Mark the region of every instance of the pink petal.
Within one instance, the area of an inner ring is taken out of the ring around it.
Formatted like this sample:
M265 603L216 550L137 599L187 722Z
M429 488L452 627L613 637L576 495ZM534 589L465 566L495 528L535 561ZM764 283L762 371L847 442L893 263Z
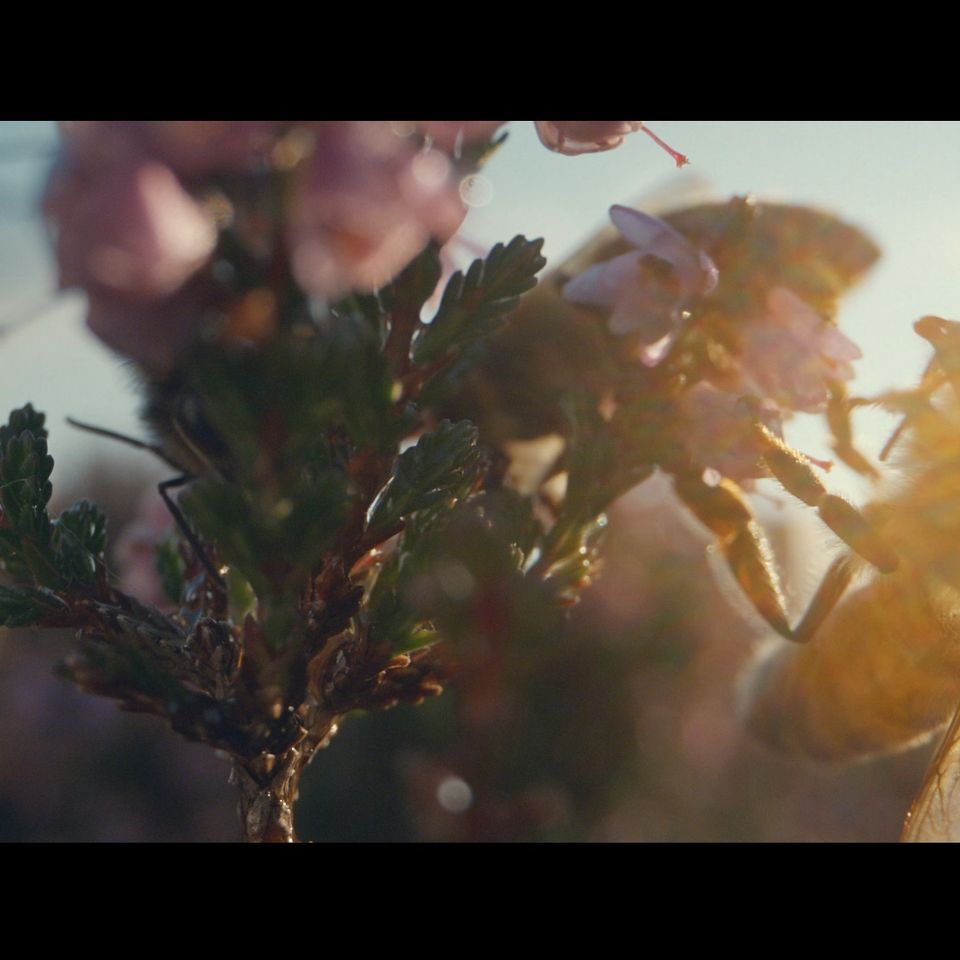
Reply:
M208 260L217 242L216 226L167 167L150 161L108 166L88 177L74 170L48 193L47 212L56 220L58 258L63 286L97 286L140 296L163 296L173 293Z
M838 329L829 323L825 323L820 336L822 354L834 361L849 361L861 359L863 354L856 344L848 338Z
M679 234L663 221L639 211L620 205L613 205L609 211L610 218L625 240L642 249L652 246L658 242L668 241L683 246L692 246Z
M536 129L542 143L550 150L570 156L606 151L618 147L626 136L642 127L642 121L535 121Z
M295 275L307 292L331 299L352 289L369 291L390 281L426 244L432 235L444 241L458 228L465 214L448 159L440 151L418 152L409 141L397 136L382 122L359 121L327 124L318 133L317 145L296 186L290 210L288 232Z
M453 150L458 137L462 134L463 142L468 143L482 139L489 138L498 127L502 125L507 121L416 121L417 125L423 133L431 137L441 147L448 150Z
M696 294L707 295L715 289L719 280L719 272L712 260L705 252L698 249L679 233L663 221L633 209L620 205L614 205L609 211L611 220L625 239L645 254L656 256L674 266L685 289L685 296Z
M583 273L568 282L563 288L562 295L571 302L587 305L606 306L613 305L618 299L624 289L638 284L638 271L641 255L636 252L629 252L613 259L590 267Z

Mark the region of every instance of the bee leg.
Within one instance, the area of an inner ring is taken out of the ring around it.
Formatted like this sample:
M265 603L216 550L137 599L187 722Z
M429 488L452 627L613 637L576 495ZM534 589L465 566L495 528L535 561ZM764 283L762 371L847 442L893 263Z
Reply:
M783 596L770 547L750 508L736 484L724 477L714 486L693 474L674 476L674 483L677 494L694 515L717 536L716 547L723 555L739 586L761 616L780 634L788 639L793 639Z
M183 486L196 478L188 473L162 482L158 484L158 491L179 529L202 564L212 579L222 590L226 590L226 585L223 579L210 560L205 549L178 506L169 494L169 490L176 489Z
M134 448L144 450L152 453L174 469L183 472L183 467L172 459L157 445L138 440L121 433L83 422L67 416L66 422L75 428L110 439L116 440Z
M798 643L806 643L814 638L825 620L835 607L847 589L859 565L856 559L849 554L843 554L834 560L824 576L806 611L789 638Z
M843 499L828 492L805 459L757 419L753 423L755 434L761 446L763 460L773 476L777 478L787 491L808 505L816 509L823 522L857 553L884 573L891 573L899 567L899 559L880 538L861 513Z
M955 393L960 399L960 323L933 316L925 316L914 324L915 331L932 345L936 352L936 359L940 368L953 387Z
M935 354L927 364L918 387L910 393L888 392L872 401L904 415L880 452L878 459L883 463L887 460L906 429L916 418L929 412L931 408L931 398L948 381L938 362Z
M805 643L812 639L845 592L859 565L858 558L847 553L834 560L796 628L790 628L785 604L770 547L741 492L731 480L723 479L714 487L695 476L685 475L674 479L678 495L699 520L717 536L716 544L743 592L761 616L785 639L798 643Z
M841 381L831 381L829 398L825 415L833 438L833 449L839 459L856 472L871 479L879 479L879 473L867 459L854 445L850 415L851 405L845 386Z

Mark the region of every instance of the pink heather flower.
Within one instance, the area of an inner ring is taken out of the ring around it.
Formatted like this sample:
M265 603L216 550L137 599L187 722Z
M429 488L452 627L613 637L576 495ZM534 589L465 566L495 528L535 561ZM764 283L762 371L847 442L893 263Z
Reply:
M681 167L689 163L688 157L671 147L644 125L644 121L535 121L536 129L542 143L551 150L570 156L607 151L620 146L626 136L633 132L643 131L673 158L677 166Z
M638 334L643 345L639 357L646 366L653 367L660 363L670 350L682 327L684 307L695 298L707 295L717 286L719 273L710 256L695 247L665 222L623 206L613 206L610 211L611 219L623 237L637 249L605 262L593 266L566 284L563 291L564 297L574 303L613 308L608 321L608 330L616 335Z
M206 319L222 309L222 296L204 274L199 274L171 296L146 299L93 289L89 290L87 325L97 337L113 349L151 370L161 372L172 367L178 354L194 340Z
M463 142L468 143L478 140L488 138L500 126L507 121L415 121L416 125L425 135L430 136L437 145L445 150L452 151L456 144L458 137L462 135Z
M156 160L170 166L177 174L186 178L218 171L248 169L262 164L281 133L291 125L291 121L60 121L61 134L69 156L91 169L135 158Z
M292 125L290 121L190 121L149 121L147 133L154 149L181 176L186 177L227 170L240 171L263 167L269 160L269 154L284 129Z
M48 188L44 207L56 225L56 244L61 287L73 286L145 297L167 296L180 288L208 259L215 248L217 233L213 221L183 188L169 167L133 156L123 156L89 172L68 161L55 172Z
M847 381L855 375L850 362L863 356L857 346L792 291L778 286L767 294L767 314L743 325L740 364L743 376L749 385L782 406L804 412L817 412L823 408L828 398L827 379Z
M199 275L215 250L218 230L208 212L186 191L174 171L157 156L146 121L79 121L62 124L64 151L48 182L43 205L54 232L61 287L83 287L89 297L88 325L104 342L154 370L170 366L177 351L193 338L203 313L200 300L210 300L206 284Z
M768 471L759 463L763 450L749 418L741 407L737 396L717 389L705 382L700 382L680 395L679 406L685 422L682 441L692 460L699 466L714 470L723 476L738 482L768 476ZM782 421L780 412L775 403L766 399L760 406L760 420L777 436L782 437Z
M329 124L319 129L314 152L300 178L289 210L288 233L296 279L310 294L331 299L352 290L369 291L390 281L433 237L444 242L460 227L465 215L450 159L440 151L416 151L411 143L397 135L384 122L356 121Z
M588 153L601 152L617 148L628 134L643 129L643 121L535 121L536 129L541 142L550 150L572 156Z

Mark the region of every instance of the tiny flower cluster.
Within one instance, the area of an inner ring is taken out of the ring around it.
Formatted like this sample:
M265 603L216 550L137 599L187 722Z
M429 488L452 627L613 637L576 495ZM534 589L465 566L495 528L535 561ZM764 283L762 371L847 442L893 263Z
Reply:
M287 248L295 280L311 295L332 299L352 289L369 290L390 280L433 236L443 242L457 230L465 213L451 159L442 149L424 150L383 122L183 121L82 121L63 124L64 153L47 186L45 209L55 231L61 286L84 288L90 299L89 325L105 342L149 367L167 367L217 302L204 270L213 257L223 220L235 213L217 185L291 169L281 224L247 224L247 240L254 253L276 254L277 238Z
M351 291L369 292L389 282L432 239L445 243L460 227L466 212L458 190L464 172L459 165L464 145L490 138L503 121L70 121L61 124L64 151L48 183L44 208L55 233L61 287L79 287L89 295L89 326L106 343L149 368L165 369L208 319L227 305L209 274L224 224L242 225L252 255L267 259L282 249L297 284L311 296L331 301ZM628 133L645 128L641 121L538 121L538 134L550 149L569 155L613 149ZM280 208L243 217L235 207L243 179L285 174Z
M758 466L759 448L753 443L737 398L749 394L761 399L762 419L771 431L782 436L780 410L819 412L827 405L829 381L846 381L854 377L851 362L862 356L856 345L794 292L780 285L766 291L763 313L738 318L739 343L733 370L722 378L706 375L681 394L679 412L689 426L684 442L695 459L735 480L751 479L764 475ZM610 209L611 220L632 251L594 265L564 285L563 295L572 303L606 309L608 331L617 336L631 336L638 342L637 357L650 369L663 363L693 319L691 308L717 290L721 275L712 258L663 221L621 205Z

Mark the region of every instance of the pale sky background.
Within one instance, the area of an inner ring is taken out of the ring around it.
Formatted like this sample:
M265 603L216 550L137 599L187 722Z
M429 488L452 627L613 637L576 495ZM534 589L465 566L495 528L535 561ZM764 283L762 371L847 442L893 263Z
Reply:
M703 199L705 189L713 200L746 193L784 202L810 204L835 212L868 232L884 251L880 265L841 305L840 326L863 350L856 387L863 394L916 382L930 349L911 329L912 321L929 312L960 319L960 121L647 121L650 127L693 161L683 172L645 136L636 133L618 151L569 159L549 153L539 144L531 122L512 122L509 140L484 171L489 203L470 212L463 233L485 247L519 233L546 237L545 256L556 263L605 222L610 205L645 197L649 208L664 209ZM54 125L47 121L1 121L0 126L0 326L37 313L37 317L0 340L0 409L4 413L28 401L47 412L59 471L70 468L94 441L62 424L68 415L141 436L129 371L84 329L82 296L54 297L53 269L35 204L57 145ZM788 439L813 455L830 456L819 419L799 417L788 428ZM890 428L887 417L875 414L857 423L867 451L875 455ZM861 500L863 489L839 466L829 480L831 487ZM148 458L116 446L117 456Z

